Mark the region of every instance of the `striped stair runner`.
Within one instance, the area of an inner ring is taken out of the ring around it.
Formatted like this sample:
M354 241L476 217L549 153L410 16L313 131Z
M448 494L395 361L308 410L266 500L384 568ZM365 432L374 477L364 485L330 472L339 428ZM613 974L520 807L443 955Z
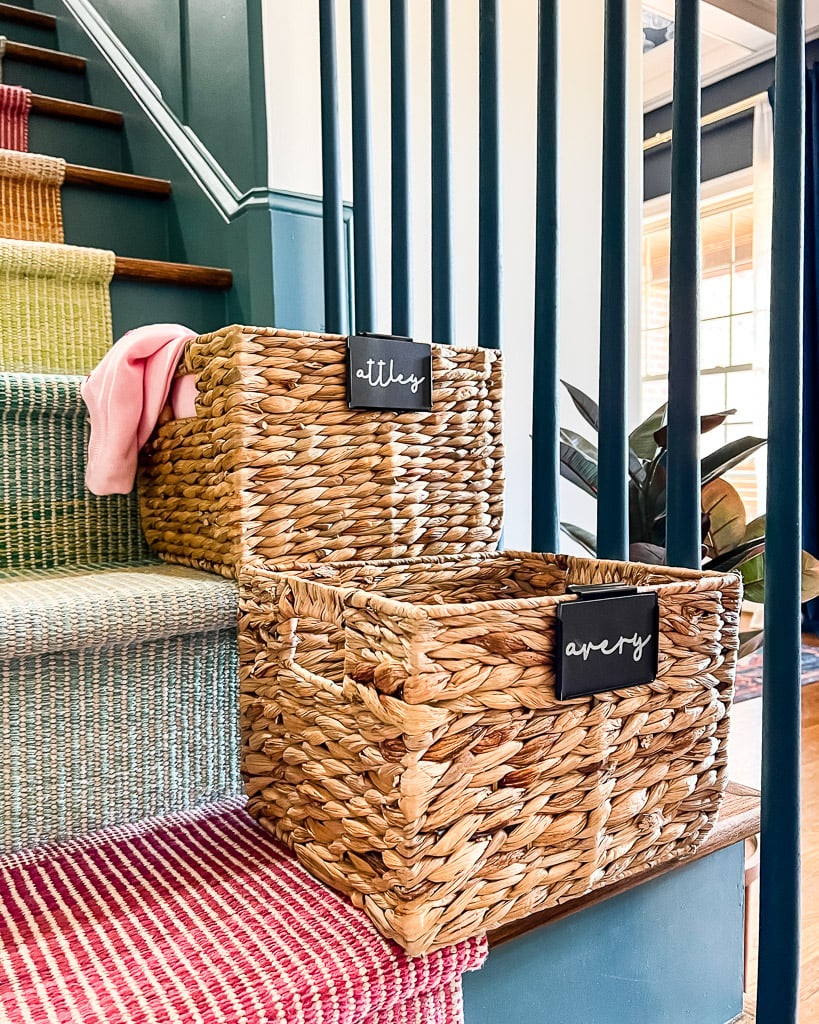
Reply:
M8 980L0 989L0 1019L24 1022L81 1021L85 1024L152 1024L211 1022L253 1024L458 1024L463 1021L461 975L480 966L488 951L483 937L414 959L377 933L364 914L315 880L244 813L238 800L214 806L124 828L116 828L47 850L0 859L0 905L6 908L6 922L0 933L0 958Z
M109 288L115 264L114 253L103 250L40 242L0 239L0 366L3 370L33 373L87 374L113 344Z
M9 150L28 151L28 123L31 104L31 91L21 87L0 84L0 148Z
M0 579L0 766L0 852L9 852L80 835L100 828L190 807L239 792L236 665L236 591L232 581L178 566L108 566L23 572Z
M63 243L64 239L60 190L65 176L65 161L57 158L0 149L0 237L40 242Z
M88 416L79 392L81 377L0 372L0 574L25 568L42 568L100 562L146 561L150 556L140 528L136 495L96 497L85 488L84 478L88 433Z

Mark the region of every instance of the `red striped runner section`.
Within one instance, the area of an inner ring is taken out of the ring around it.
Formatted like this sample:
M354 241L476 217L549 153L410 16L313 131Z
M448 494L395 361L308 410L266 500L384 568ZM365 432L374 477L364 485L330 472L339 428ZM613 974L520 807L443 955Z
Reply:
M16 86L0 84L0 149L23 151L28 151L28 122L31 105L31 90Z
M135 825L108 829L80 840L0 859L0 1020L28 1024L218 1023L235 1024L462 1024L461 981L462 972L479 967L486 955L486 939L476 939L415 959L378 934L365 915L316 881L245 814L242 801L232 801Z

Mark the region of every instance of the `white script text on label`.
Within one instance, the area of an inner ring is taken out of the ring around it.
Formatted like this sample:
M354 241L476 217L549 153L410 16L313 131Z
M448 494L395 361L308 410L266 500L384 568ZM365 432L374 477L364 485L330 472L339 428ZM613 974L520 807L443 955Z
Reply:
M375 361L371 358L367 360L367 370L361 369L356 370L356 377L367 382L372 387L386 388L392 384L406 385L410 386L412 393L417 393L419 387L424 381L426 377L418 377L413 374L405 377L400 374L395 375L393 359L388 363L384 360ZM377 373L374 377L373 366L379 367ZM385 375L384 369L387 365L389 368Z
M590 641L578 644L573 641L566 646L565 653L567 657L582 657L585 662L591 653L598 652L605 656L616 655L622 655L625 647L632 646L633 661L637 662L641 660L645 648L651 640L651 635L640 637L636 632L630 637L621 636L617 641L610 644L607 640L596 643Z

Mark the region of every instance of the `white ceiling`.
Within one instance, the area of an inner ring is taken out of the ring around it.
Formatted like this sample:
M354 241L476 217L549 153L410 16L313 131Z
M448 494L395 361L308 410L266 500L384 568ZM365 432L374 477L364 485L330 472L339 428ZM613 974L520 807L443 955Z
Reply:
M708 85L772 56L775 48L775 38L773 34L706 2L701 2L701 75L703 85ZM673 69L673 44L665 43L643 54L643 70L644 110L649 111L667 103L671 100ZM809 38L814 37L819 29L819 0L806 0L806 29ZM644 5L644 9L674 19L674 0L649 0Z

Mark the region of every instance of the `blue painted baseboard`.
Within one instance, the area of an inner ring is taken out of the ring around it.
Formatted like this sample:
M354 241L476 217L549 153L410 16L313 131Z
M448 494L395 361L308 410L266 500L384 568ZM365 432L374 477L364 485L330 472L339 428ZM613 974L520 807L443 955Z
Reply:
M492 950L483 970L464 976L465 1024L726 1024L742 1013L744 881L744 843L738 843Z

